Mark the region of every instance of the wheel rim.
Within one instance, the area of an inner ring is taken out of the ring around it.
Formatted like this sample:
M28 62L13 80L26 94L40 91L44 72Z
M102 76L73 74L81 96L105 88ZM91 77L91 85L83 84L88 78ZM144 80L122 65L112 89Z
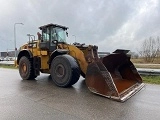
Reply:
M56 72L57 77L63 77L64 75L65 69L63 65L62 64L58 64L60 65L57 65L55 69L55 74Z
M27 72L27 66L24 62L21 67L22 72L25 73Z

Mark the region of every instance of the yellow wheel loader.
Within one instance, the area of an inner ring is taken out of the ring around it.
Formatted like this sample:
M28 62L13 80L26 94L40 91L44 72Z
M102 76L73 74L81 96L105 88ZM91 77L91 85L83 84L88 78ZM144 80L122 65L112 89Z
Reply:
M66 36L68 35L67 31L67 27L55 24L47 24L38 28L43 32L38 34L38 40L30 40L30 36L28 43L20 47L19 53L17 57L17 63L19 67L19 72L22 79L27 80L33 79L37 77L40 73L47 73L51 74L52 79L57 86L62 87L67 87L71 86L76 83L79 79L81 74L85 79L86 84L90 91L97 94L119 101L123 102L129 98L141 89L144 85L141 78L132 62L130 61L130 57L131 56L127 55L128 50L117 50L111 54L108 55L102 58L98 57L98 47L93 45L88 45L77 43L72 44L67 44L66 40Z

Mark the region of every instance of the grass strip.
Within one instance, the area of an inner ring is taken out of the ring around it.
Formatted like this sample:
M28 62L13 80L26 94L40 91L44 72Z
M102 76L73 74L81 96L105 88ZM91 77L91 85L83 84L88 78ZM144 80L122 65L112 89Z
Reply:
M142 77L144 83L156 84L160 84L160 76L152 76L148 75L150 76L144 75L140 76Z
M4 68L13 69L17 69L14 65L2 64L0 64L0 68Z

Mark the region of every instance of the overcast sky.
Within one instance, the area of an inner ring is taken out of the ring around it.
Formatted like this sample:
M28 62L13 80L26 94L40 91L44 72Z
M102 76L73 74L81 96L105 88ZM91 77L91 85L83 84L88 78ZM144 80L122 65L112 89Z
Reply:
M75 42L75 37L71 35L76 35L76 42L90 44L98 45L100 51L106 51L111 52L118 48L121 49L129 49L136 52L143 40L151 36L160 36L160 0L0 0L0 51L4 51L14 49L14 23L23 23L24 25L16 24L16 30L17 48L28 41L27 33L32 34L38 36L35 34L39 31L38 27L50 23L54 23L62 25L69 27L68 33L69 31L68 43L72 43Z

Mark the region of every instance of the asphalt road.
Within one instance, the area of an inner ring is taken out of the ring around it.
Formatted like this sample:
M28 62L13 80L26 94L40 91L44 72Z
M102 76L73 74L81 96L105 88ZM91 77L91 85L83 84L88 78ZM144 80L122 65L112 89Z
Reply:
M37 77L36 80L27 81L21 79L19 75L18 70L10 69L6 69L0 68L0 120L60 120L160 120L160 85L153 85L147 84L145 88L144 88L138 93L127 101L123 103L118 102L114 101L108 99L91 93L86 87L85 82L82 77L73 87L69 88L60 88L54 85L54 83L49 79L49 75L45 74L41 74L41 76Z

